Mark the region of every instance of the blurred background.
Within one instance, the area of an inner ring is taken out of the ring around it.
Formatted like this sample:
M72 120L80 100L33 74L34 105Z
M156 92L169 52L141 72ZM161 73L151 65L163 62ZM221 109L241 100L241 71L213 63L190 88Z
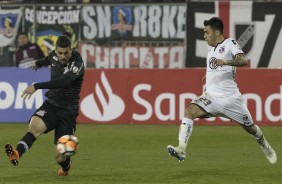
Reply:
M225 28L225 36L235 38L239 43L250 60L250 68L266 67L271 68L278 68L282 66L279 57L279 53L282 49L281 42L281 2L273 0L255 1L204 1L182 0L147 0L143 1L131 0L62 0L50 3L46 1L10 0L12 1L1 1L1 7L0 12L1 20L0 66L16 66L15 52L18 47L17 32L25 32L30 42L37 43L46 56L52 50L57 37L65 32L69 32L74 46L80 51L84 58L86 66L90 68L170 68L201 67L205 66L206 47L203 37L203 21L213 16L219 16L224 20ZM128 56L134 52L134 58L127 61L123 58Z

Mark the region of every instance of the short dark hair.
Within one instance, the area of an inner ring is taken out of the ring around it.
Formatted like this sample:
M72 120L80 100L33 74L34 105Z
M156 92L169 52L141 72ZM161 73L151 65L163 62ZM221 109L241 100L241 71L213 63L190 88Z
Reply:
M21 32L23 31L19 32L18 31L17 38L18 40L19 36L25 36L28 40L28 36L26 32Z
M204 21L204 26L209 26L214 30L219 30L222 35L223 33L224 28L223 21L218 17L212 17L211 19L207 20Z
M61 34L67 36L71 39L72 37L72 33L71 33L67 31L66 31Z
M67 48L67 47L71 47L71 42L68 36L64 35L60 35L62 36L59 36L56 42L56 47Z
M18 32L18 35L17 36L23 35L27 36L28 35L24 32Z

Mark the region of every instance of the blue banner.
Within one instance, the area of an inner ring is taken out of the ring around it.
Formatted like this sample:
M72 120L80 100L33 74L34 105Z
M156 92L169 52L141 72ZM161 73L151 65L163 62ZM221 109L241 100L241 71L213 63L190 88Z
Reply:
M44 82L50 80L50 72L48 68L45 68L34 71L30 69L8 68L0 68L0 123L9 122L13 122L24 123L28 122L31 116L37 108L39 108L45 99L44 93L45 95L46 90L38 90L32 95L30 99L25 100L21 97L22 93L28 86L38 82Z

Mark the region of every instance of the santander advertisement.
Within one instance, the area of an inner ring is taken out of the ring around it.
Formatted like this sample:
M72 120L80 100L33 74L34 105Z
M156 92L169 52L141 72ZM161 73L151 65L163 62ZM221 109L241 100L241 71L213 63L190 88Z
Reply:
M36 109L40 107L43 102L45 98L44 96L45 90L38 90L33 94L29 100L23 100L21 97L22 93L25 89L25 88L34 83L39 82L48 81L50 78L50 71L46 68L42 69L35 72L30 69L6 68L0 68L0 122L28 122L30 117Z
M205 69L98 69L87 69L84 82L81 93L80 106L80 113L77 122L82 123L119 124L127 124L131 123L140 124L179 124L184 115L184 111L193 98L202 94L203 85L202 78L205 74ZM236 80L255 122L262 125L282 125L282 70L276 69L248 69L238 68ZM24 100L20 97L23 91L31 83L46 81L50 79L50 74L48 68L35 72L29 69L7 68L0 68L0 122L28 122L30 117L37 108L42 104L45 99L43 90L39 90L28 100ZM236 124L228 119L219 117L200 120L196 120L196 124L209 125L231 125Z
M83 87L81 95L80 112L78 119L79 122L88 123L99 123L126 124L130 123L155 124L178 124L183 117L185 108L187 107L193 98L202 94L203 87L202 78L205 74L205 69L107 69L103 70L91 69L86 71L85 81ZM268 69L237 69L237 79L236 79L243 97L247 104L255 122L259 124L276 125L282 125L282 77L282 70ZM202 120L197 120L196 124L219 125L228 125L235 124L228 119L219 117Z

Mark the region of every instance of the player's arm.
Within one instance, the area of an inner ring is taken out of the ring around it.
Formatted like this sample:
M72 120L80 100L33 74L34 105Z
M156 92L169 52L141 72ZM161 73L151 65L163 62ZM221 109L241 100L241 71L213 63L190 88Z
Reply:
M42 67L43 66L47 66L51 64L49 57L48 56L46 57L38 60L32 65L32 69L35 70L36 70Z
M23 92L21 96L21 97L25 99L27 98L29 99L34 92L38 89L53 89L64 88L68 86L75 80L84 73L84 65L82 61L78 64L80 66L74 66L72 70L70 71L69 71L61 77L60 78L45 82L36 83L32 85L27 87Z
M248 64L248 62L244 54L242 53L238 54L237 54L233 60L230 60L226 61L226 65L233 66L244 66Z
M43 52L40 47L36 44L35 45L37 49L38 55L39 60L40 59L45 57L45 56Z
M69 85L73 80L72 78L67 76L68 75L65 75L60 78L53 80L45 82L36 83L33 85L35 89L35 90L40 89L54 89L63 88Z
M36 83L32 85L27 87L23 92L21 96L21 97L25 99L27 98L29 99L34 92L38 89L52 89L63 88L70 84L70 83L74 80L66 75L65 75L61 77L61 78L53 80L46 82L44 82Z
M226 61L218 59L215 61L215 65L216 64L220 66L226 65L233 66L244 66L248 64L248 62L244 54L243 53L239 53L238 55L237 53L233 60L228 60Z

